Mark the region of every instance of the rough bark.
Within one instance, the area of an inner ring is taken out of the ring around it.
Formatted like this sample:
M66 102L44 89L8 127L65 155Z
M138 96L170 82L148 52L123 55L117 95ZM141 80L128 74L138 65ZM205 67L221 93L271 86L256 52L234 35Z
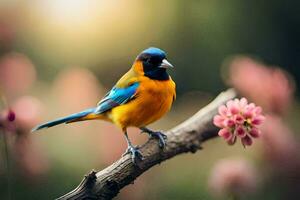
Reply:
M236 93L233 88L221 93L210 103L184 122L173 128L165 133L168 137L165 149L162 150L158 147L157 140L151 139L146 143L140 149L145 159L138 162L135 166L132 162L131 156L129 155L122 157L111 165L104 169L98 172L94 171L87 175L85 177L76 189L58 198L58 200L89 199L108 200L116 196L122 188L129 184L133 183L136 178L153 166L182 153L186 153L189 152L194 153L201 148L201 144L205 141L217 136L217 128L212 123L213 116L217 113L218 107L231 99L236 98Z

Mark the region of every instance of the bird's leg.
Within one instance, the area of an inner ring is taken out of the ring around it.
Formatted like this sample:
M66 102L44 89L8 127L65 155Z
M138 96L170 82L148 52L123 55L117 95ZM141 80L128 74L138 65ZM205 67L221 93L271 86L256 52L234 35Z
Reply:
M143 134L143 132L148 133L149 136L154 138L157 139L158 139L159 143L159 147L163 149L164 147L165 149L167 136L161 132L159 131L154 131L149 129L145 127L141 127L140 129L142 132Z
M122 155L125 156L125 155L130 153L132 155L132 159L133 163L136 163L136 160L137 158L141 160L145 159L143 157L143 156L138 148L134 147L131 142L128 136L127 131L124 132L125 136L128 146L126 152Z

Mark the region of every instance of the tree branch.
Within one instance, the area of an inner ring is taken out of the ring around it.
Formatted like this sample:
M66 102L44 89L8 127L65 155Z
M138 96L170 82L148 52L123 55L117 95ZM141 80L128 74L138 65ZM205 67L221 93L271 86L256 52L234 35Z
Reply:
M145 159L139 162L135 166L132 162L130 154L122 157L114 163L101 171L97 172L93 171L85 177L77 188L61 197L56 200L91 199L106 200L111 199L117 195L122 188L131 183L139 176L153 166L182 153L190 152L194 153L199 149L201 149L201 144L205 141L213 138L217 136L217 128L213 126L212 121L213 117L217 112L219 106L236 97L236 92L232 88L220 94L209 104L200 110L194 115L179 125L165 133L168 137L165 149L161 150L158 146L156 139L151 139L146 143L140 149Z

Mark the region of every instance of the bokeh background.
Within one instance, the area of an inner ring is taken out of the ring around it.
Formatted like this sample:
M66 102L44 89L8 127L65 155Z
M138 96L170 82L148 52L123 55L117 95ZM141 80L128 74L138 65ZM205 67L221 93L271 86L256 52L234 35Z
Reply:
M176 67L170 73L177 84L177 99L170 113L164 118L150 127L165 130L181 122L210 101L220 92L228 87L234 86L256 103L262 103L268 115L269 122L264 129L267 137L256 140L253 146L245 149L239 144L229 147L221 138L210 141L203 145L204 149L198 153L182 155L153 168L142 176L132 185L125 188L116 199L230 199L234 198L247 199L297 199L299 195L299 132L300 104L299 100L300 62L299 36L300 32L300 1L252 1L230 0L226 1L208 0L191 1L169 0L162 1L80 0L0 0L0 78L2 119L8 107L16 113L16 119L12 125L1 132L0 177L0 199L53 199L73 189L91 169L102 169L121 156L126 147L126 143L119 129L108 123L95 121L61 126L42 131L37 134L30 134L29 130L38 123L66 115L95 105L98 101L113 85L120 76L127 71L138 53L149 46L159 47L167 52L169 61ZM130 129L130 134L136 144L142 144L147 138L134 129ZM4 139L8 140L9 162L6 161ZM236 66L242 66L245 71L237 71Z

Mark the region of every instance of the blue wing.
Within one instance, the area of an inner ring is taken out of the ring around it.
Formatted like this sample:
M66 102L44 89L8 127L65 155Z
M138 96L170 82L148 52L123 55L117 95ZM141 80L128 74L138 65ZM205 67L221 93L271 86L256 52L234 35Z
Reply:
M123 88L113 87L100 102L99 102L95 112L97 114L103 113L117 106L124 104L130 100L135 96L137 89L138 88L140 84L137 82L125 88Z

